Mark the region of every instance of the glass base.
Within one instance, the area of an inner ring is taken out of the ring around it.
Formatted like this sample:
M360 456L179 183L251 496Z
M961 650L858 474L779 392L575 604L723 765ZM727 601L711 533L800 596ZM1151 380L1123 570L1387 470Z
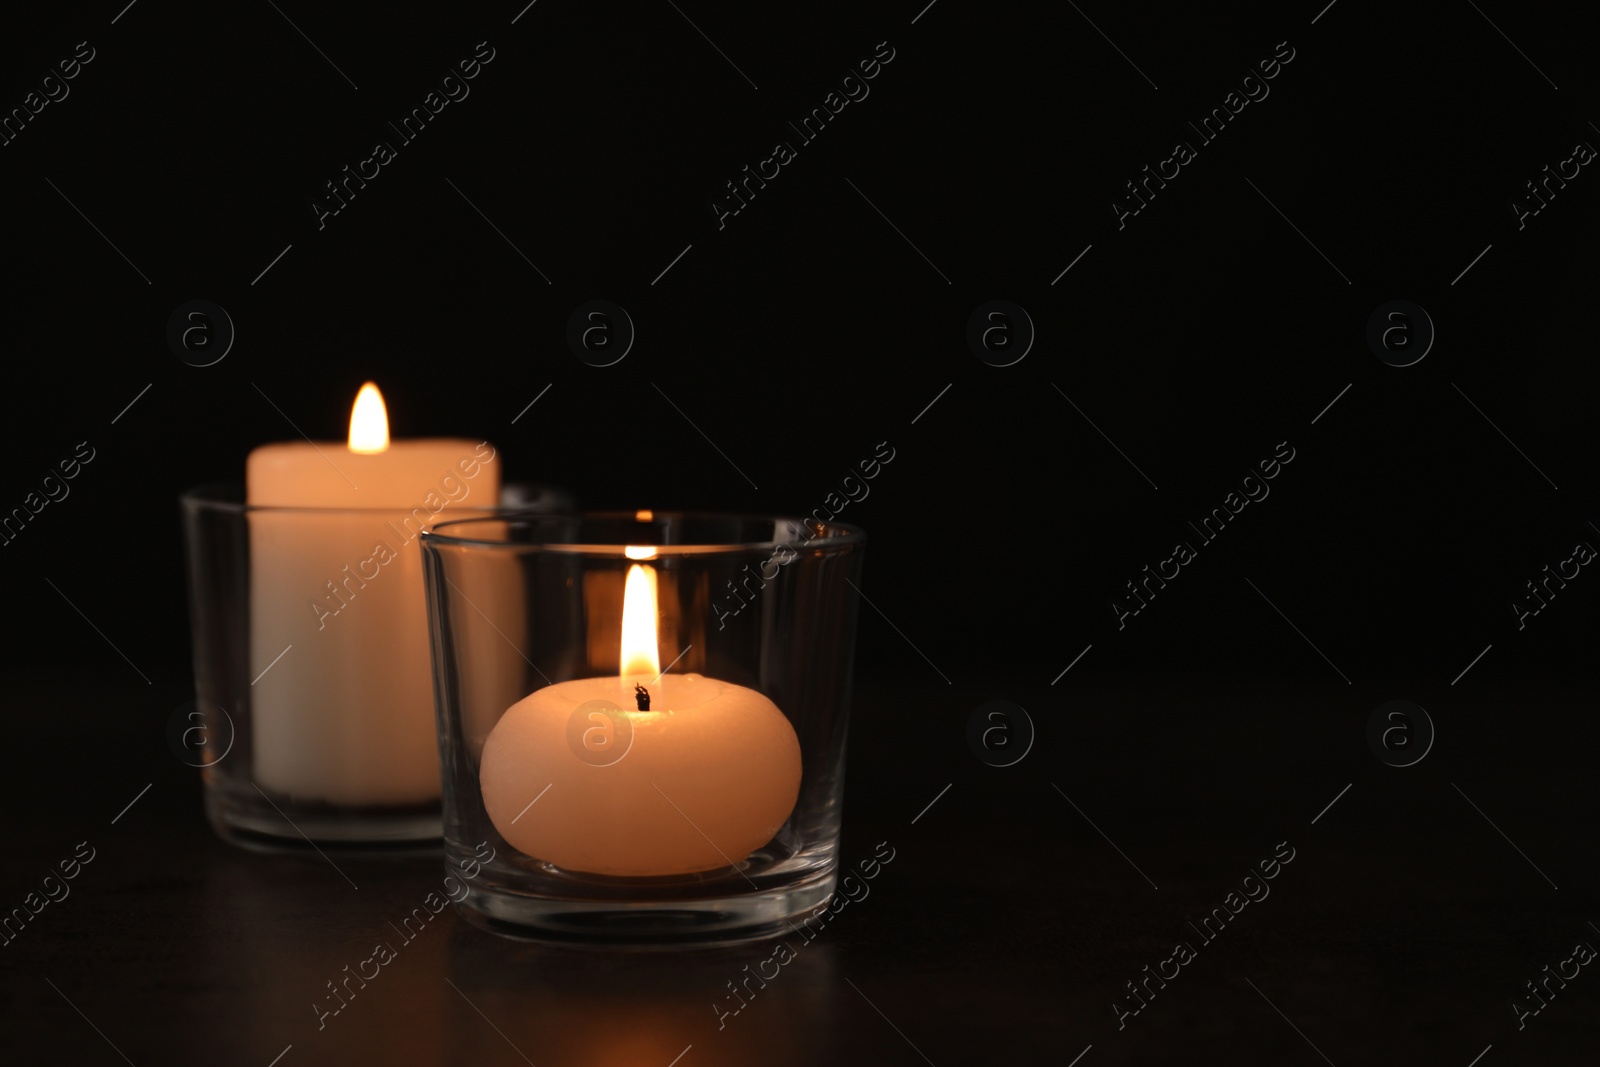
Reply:
M670 949L690 945L731 945L759 941L795 932L795 924L834 895L837 871L828 870L803 881L772 890L654 901L538 896L469 883L468 894L455 905L459 914L472 925L501 936L538 943L578 946Z
M438 802L399 807L355 808L297 803L281 798L270 802L254 790L232 797L215 788L206 789L207 818L215 832L226 842L257 852L286 853L308 853L318 850L334 854L413 855L437 855L442 847L442 816Z

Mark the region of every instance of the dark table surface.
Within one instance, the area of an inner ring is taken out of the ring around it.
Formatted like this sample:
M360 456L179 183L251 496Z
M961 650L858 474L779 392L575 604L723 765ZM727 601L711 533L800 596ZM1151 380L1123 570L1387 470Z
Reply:
M738 1014L719 1019L728 984L773 952L766 944L665 953L554 949L496 938L444 911L338 1014L318 1020L328 990L440 882L440 860L338 860L349 881L321 857L253 855L220 842L202 819L199 779L165 749L162 708L128 706L125 682L43 681L15 688L7 737L5 908L17 906L62 859L93 850L62 900L50 903L5 947L0 1032L6 1063L493 1063L654 1065L865 1063L1414 1063L1566 1063L1594 1062L1599 981L1582 970L1520 1028L1511 1003L1583 941L1600 945L1594 824L1592 698L1576 691L1512 694L1436 685L1398 694L1337 685L1197 680L1187 684L994 678L948 686L931 671L868 678L857 685L842 857L851 865L887 841L895 859ZM1379 763L1364 740L1371 709L1394 695L1428 705L1439 736L1424 760L1403 770ZM1038 734L1026 758L1007 768L984 765L966 745L967 716L992 696L1027 707ZM1271 881L1244 884L1256 897L1210 942L1192 928L1264 860L1293 852ZM1137 1014L1125 984L1161 967L1180 941L1194 954ZM1559 745L1540 724L1562 721Z

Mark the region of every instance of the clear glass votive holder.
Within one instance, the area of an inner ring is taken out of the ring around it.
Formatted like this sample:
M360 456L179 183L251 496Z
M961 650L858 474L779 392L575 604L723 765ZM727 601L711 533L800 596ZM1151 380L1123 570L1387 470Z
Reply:
M476 505L457 479L450 503L438 510L261 507L247 504L240 485L199 486L180 497L188 573L196 702L177 711L168 726L168 742L179 759L201 769L207 818L220 837L243 847L274 851L438 851L442 822L422 560L416 538L435 518L571 510L571 502L559 489L506 484L492 503Z
M537 941L644 946L707 941L749 941L790 931L789 922L830 899L835 886L844 761L864 532L851 526L799 519L644 512L558 516L525 515L443 522L422 535L443 775L446 867L477 870L456 906L466 920L493 932Z

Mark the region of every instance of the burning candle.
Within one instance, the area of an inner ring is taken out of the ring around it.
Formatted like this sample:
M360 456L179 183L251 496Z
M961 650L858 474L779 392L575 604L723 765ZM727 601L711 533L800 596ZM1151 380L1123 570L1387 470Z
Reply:
M250 667L255 780L264 788L307 801L354 806L408 805L436 800L440 794L424 589L416 535L455 505L497 503L500 474L492 446L460 439L390 440L384 402L375 385L366 383L353 404L348 443L297 441L264 445L250 452L247 463L247 504L285 510L251 511Z
M524 854L567 870L617 876L662 876L713 870L737 864L774 837L795 808L801 777L800 745L791 723L774 703L753 689L700 675L663 673L659 666L656 574L649 563L634 563L627 573L623 595L620 674L549 684L512 705L492 730L481 753L480 784L487 815L505 840ZM628 558L649 559L653 549L628 547Z

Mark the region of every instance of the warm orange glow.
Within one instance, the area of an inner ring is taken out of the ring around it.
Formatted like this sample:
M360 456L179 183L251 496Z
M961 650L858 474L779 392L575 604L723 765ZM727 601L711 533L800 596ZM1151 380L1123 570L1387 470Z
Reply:
M653 678L660 676L657 625L658 602L655 568L634 563L629 569L625 581L621 636L621 675L643 675Z
M649 522L654 520L653 509L639 509L636 513L636 521L641 522Z
M349 451L361 454L374 454L386 451L390 442L387 414L382 396L376 385L370 381L361 386L352 408L348 441Z
M626 558L634 560L645 560L654 559L657 554L656 549L651 546L638 546L628 545L624 550Z

